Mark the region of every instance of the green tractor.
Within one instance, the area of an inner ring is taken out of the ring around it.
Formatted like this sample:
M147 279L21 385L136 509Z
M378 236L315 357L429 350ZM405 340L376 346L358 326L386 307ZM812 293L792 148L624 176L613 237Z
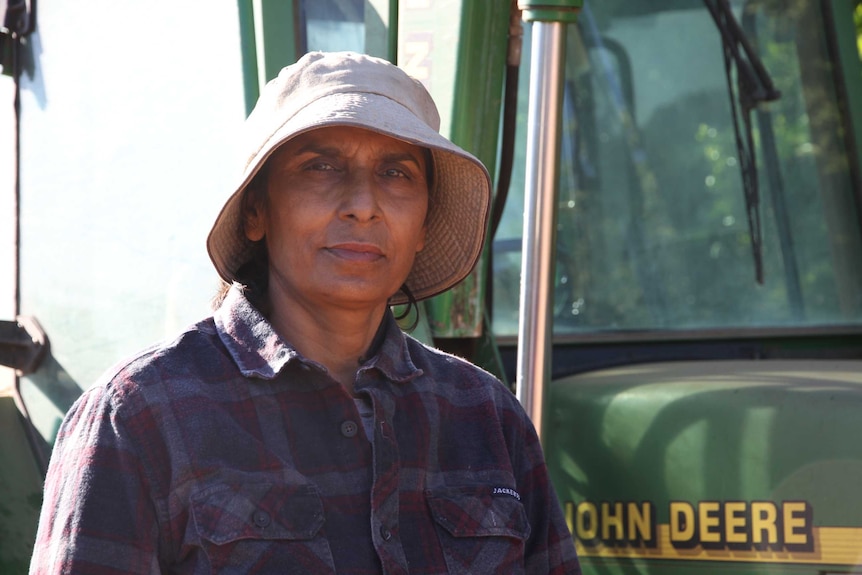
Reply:
M0 366L0 574L25 574L33 547L44 475L58 426L73 401L111 364L205 316L218 283L203 246L221 189L231 178L232 141L264 82L309 50L354 50L388 58L425 83L439 105L445 135L483 160L495 178L496 191L486 250L474 274L462 285L423 304L414 336L483 365L511 386L540 430L552 477L586 574L784 573L813 575L862 573L862 42L862 3L858 0L557 0L538 3L509 0L221 0L127 2L2 0L0 15Z

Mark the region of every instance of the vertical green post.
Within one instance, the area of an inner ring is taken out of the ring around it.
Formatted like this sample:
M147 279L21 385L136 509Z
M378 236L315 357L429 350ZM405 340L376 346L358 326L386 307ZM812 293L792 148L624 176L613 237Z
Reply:
M387 32L388 50L388 58L390 62L397 63L398 61L398 32L399 12L398 8L399 4L399 0L390 0L389 5L389 12L388 17L389 27Z
M254 25L254 18L252 0L238 0L238 5L240 36L240 48L241 52L244 99L247 116L251 111L260 94L260 89L258 81L259 76L256 52L256 41Z
M263 85L269 80L275 77L283 67L296 61L298 54L298 23L296 2L281 0L238 0L245 97L247 113L251 111Z

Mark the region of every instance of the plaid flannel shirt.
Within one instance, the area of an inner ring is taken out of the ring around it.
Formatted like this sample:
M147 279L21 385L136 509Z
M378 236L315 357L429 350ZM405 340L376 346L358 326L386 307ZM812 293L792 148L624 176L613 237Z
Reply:
M580 573L573 542L552 489L535 431L515 398L496 378L460 359L432 349L403 334L388 313L380 351L357 370L354 399L320 365L301 356L283 340L236 288L218 310L170 343L153 347L113 370L74 404L60 430L49 469L31 573L233 573L390 574L497 573L565 574Z

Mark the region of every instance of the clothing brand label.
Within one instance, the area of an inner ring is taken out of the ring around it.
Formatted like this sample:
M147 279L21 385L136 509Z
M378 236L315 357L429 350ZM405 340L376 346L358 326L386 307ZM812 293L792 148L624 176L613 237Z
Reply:
M504 487L494 487L492 490L492 495L499 496L509 496L514 498L520 501L521 497L519 493L513 489Z

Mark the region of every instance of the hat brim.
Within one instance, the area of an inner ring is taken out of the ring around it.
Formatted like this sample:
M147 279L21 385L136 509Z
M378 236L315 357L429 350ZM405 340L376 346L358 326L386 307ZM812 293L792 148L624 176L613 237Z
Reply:
M489 213L491 179L486 169L479 160L442 136L414 115L410 110L386 96L367 92L359 93L346 92L331 94L313 101L283 123L271 136L256 139L265 142L250 156L240 183L224 205L207 239L208 252L220 276L229 283L235 281L238 269L248 261L254 248L243 232L241 208L243 193L264 164L280 145L305 132L329 126L352 126L372 131L428 149L432 152L434 170L433 189L429 191L429 208L425 246L416 256L412 269L405 283L416 300L422 300L447 290L462 280L471 272L482 252ZM396 305L408 302L406 294L399 292L391 297L390 304Z

